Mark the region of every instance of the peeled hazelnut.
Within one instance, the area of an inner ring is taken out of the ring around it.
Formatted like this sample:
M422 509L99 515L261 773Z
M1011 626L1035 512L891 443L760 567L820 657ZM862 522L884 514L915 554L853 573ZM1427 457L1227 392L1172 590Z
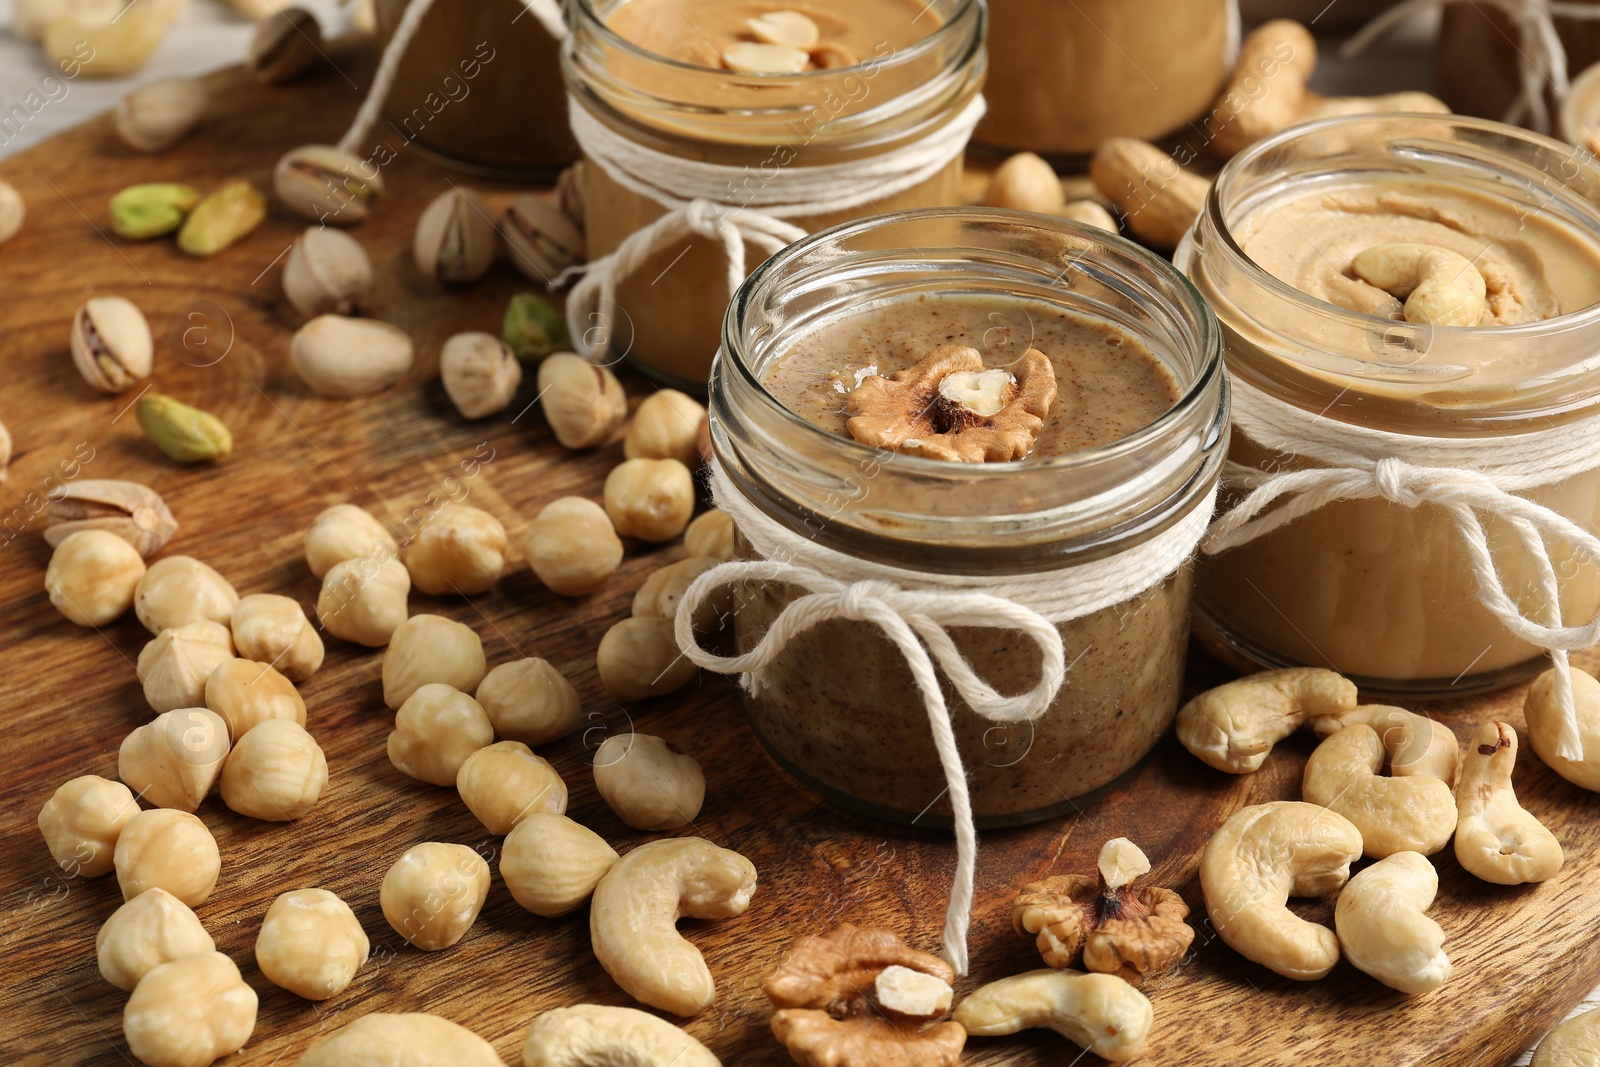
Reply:
M178 524L160 496L148 487L135 482L103 479L85 479L66 483L50 495L43 535L47 544L57 546L69 535L84 530L103 530L114 534L129 542L145 560L159 551L176 531Z
M445 284L466 284L480 279L492 265L497 243L497 233L486 204L475 190L465 187L453 187L433 200L419 218L414 236L413 251L416 264L425 278Z
M264 821L288 821L301 818L313 808L328 783L328 765L320 747L303 726L291 719L275 719L262 722L242 736L229 754L221 772L220 789L224 803L234 812Z
M64 617L79 626L102 626L123 615L134 602L135 592L146 573L144 561L132 544L106 530L81 530L63 539L56 547L46 571L44 584L51 602Z
M485 900L490 882L490 872L484 859L466 845L428 842L412 847L399 858L383 878L379 900L386 919L401 936L420 949L437 952L458 942L475 920Z
M535 812L524 817L505 837L498 870L517 904L535 914L551 918L565 915L587 903L599 881L620 857L599 835L562 814Z
M689 556L709 557L721 561L733 559L735 554L734 525L731 516L720 510L712 509L700 515L690 522L684 533L684 549Z
M454 335L445 342L440 354L440 375L445 391L460 414L469 419L483 418L505 409L514 397L522 379L521 365L506 343L491 334L480 332L468 332Z
M199 80L179 77L145 83L124 95L115 110L114 125L118 135L130 148L149 153L161 152L179 142L197 126L209 102L209 92Z
M295 240L285 264L282 280L285 295L294 308L308 318L330 313L349 316L355 313L369 294L373 283L372 265L364 249L354 238L339 230L314 226L308 228Z
M637 617L656 617L674 621L680 599L687 590L698 578L722 562L708 557L690 556L654 571L636 594L632 606L632 614ZM721 586L702 601L695 613L693 624L696 630L707 633L716 631L724 620L732 616L733 595L731 586Z
M325 397L344 398L367 395L387 388L399 380L413 364L413 347L410 338L399 328L380 321L326 314L314 318L299 329L292 338L290 348L291 362L296 372L312 392Z
M548 761L533 753L527 745L516 741L502 741L477 750L465 760L457 772L456 787L465 804L491 834L504 835L529 814L540 812L562 814L566 811L568 792L565 783Z
M528 529L523 542L524 554L533 573L553 591L564 596L584 596L600 587L618 569L624 549L605 510L593 501L577 497L562 497L543 508Z
M512 200L506 207L499 226L501 236L511 260L525 276L548 285L565 269L583 261L585 245L582 231L562 209L533 194L525 194Z
M664 618L627 618L611 627L603 637L597 652L597 668L603 688L617 700L632 701L666 694L681 688L695 677L697 669L694 663L681 654L675 640L672 623Z
M319 513L306 535L305 553L308 565L315 577L323 578L335 564L348 560L384 554L391 558L399 556L399 547L395 540L379 521L366 511L352 504L336 504Z
M203 902L213 890L220 871L220 855L214 838L201 820L192 813L168 808L156 808L138 813L125 825L115 848L115 869L124 900L131 900L150 889L163 888L191 908Z
M222 663L233 657L231 633L226 627L207 619L164 630L144 646L139 656L136 669L147 701L155 711L162 712L182 708L197 708L203 705L207 680Z
M606 478L604 489L605 509L619 534L653 542L669 541L682 533L693 513L694 503L694 483L688 467L676 459L630 459L613 469Z
M227 727L221 717L205 708L194 707L164 712L154 720L135 729L121 743L118 761L118 776L148 802L162 808L194 812L215 783L230 750Z
M131 1053L149 1067L203 1067L242 1048L255 1030L258 996L243 980L235 964L219 951L180 958L151 969L138 983L123 1012L123 1028Z
M38 825L53 858L68 876L98 877L113 870L113 853L116 841L123 827L140 809L131 791L123 783L92 775L76 777L58 788L39 812Z
M558 670L543 659L528 658L496 666L478 684L475 697L490 719L495 736L531 745L540 745L563 738L584 723L580 697L576 690Z
M661 389L644 400L635 413L624 442L624 453L627 459L676 459L691 469L698 465L697 435L700 423L706 414L706 409L694 399L676 389Z
M302 7L288 6L257 20L243 65L263 84L281 84L294 80L318 62L323 52L323 37L320 25L312 12Z
M148 324L142 312L130 301L121 297L95 297L78 308L74 315L70 344L73 361L82 376L94 388L110 393L120 393L149 376L152 366L153 341Z
M396 712L395 727L387 739L387 750L391 763L403 773L434 785L453 786L461 766L472 753L493 743L493 728L483 708L471 697L447 685L433 683L420 687Z
M8 182L0 177L0 245L6 243L20 231L26 216L25 204L19 192Z
M256 727L269 721L287 720L303 726L307 717L303 700L287 678L266 663L244 659L230 659L222 662L209 677L205 686L205 705L220 716L225 723L230 737L235 744Z
M297 682L307 680L319 669L325 654L323 642L298 602L291 598L272 594L252 594L242 598L233 611L231 626L235 647L241 659L270 664L287 679Z
M153 887L120 905L101 926L95 939L100 974L111 984L125 991L133 991L144 976L156 967L180 958L215 951L214 941L188 906L164 889Z
M473 692L485 675L486 663L480 637L469 627L438 615L419 614L404 621L392 634L382 663L382 679L385 705L397 709L424 684L441 683L465 693Z
M371 647L386 646L392 633L407 617L407 602L411 581L405 566L393 557L370 556L342 561L328 570L324 578L316 609L321 624L337 637Z
M984 201L988 206L1046 213L1058 213L1065 204L1065 196L1059 179L1050 165L1042 158L1030 151L1010 156L996 171Z
M704 801L705 777L698 763L676 746L657 736L634 733L609 737L595 752L593 768L595 784L602 798L624 823L635 829L654 831L676 829L693 823Z
M288 152L276 164L273 175L274 193L291 212L316 222L342 226L356 225L367 218L374 203L383 194L384 186L378 167L347 151L326 145L303 145Z
M276 985L308 1000L323 1001L345 990L368 957L370 941L350 907L335 894L324 889L312 888L281 893L268 908L255 944L255 956L264 976Z
M572 449L588 448L603 443L627 417L626 396L620 383L608 368L595 366L571 353L558 353L547 358L540 364L537 379L541 408L558 441L565 447Z
M133 602L139 621L153 634L203 619L227 625L240 598L233 586L211 567L190 556L175 556L162 559L151 565L139 583Z
M504 526L493 516L480 509L464 505L448 505L437 512L406 547L405 562L413 582L419 590L430 595L458 594L473 595L487 591L501 576L508 539Z

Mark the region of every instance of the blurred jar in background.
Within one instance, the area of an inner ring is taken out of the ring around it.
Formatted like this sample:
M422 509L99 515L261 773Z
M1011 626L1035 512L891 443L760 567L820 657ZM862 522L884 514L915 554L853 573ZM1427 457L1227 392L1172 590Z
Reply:
M1507 14L1489 3L1449 4L1444 8L1436 55L1437 90L1441 98L1459 113L1502 120L1518 97L1521 87L1521 64L1537 54ZM1552 18L1566 54L1566 67L1572 77L1600 59L1600 19ZM1546 91L1546 103L1553 118L1560 104ZM1593 6L1600 17L1600 0L1574 0L1575 4Z

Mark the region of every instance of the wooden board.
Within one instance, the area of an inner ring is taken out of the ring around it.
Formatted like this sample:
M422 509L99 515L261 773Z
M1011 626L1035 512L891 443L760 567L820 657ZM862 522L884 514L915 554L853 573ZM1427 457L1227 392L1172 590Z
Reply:
M561 494L595 495L620 446L575 456L555 447L536 409L520 415L531 389L502 417L475 424L458 419L433 376L438 345L452 331L496 327L506 298L525 284L503 267L477 288L446 295L420 279L408 256L411 226L424 203L456 178L408 153L385 170L392 195L359 235L380 268L374 310L415 337L420 359L403 384L373 398L343 403L311 397L286 367L294 318L280 297L277 262L300 225L277 215L244 243L212 261L186 259L168 242L134 245L103 237L106 200L133 181L180 180L208 186L237 174L266 186L273 161L293 144L335 138L359 97L341 76L268 91L228 72L214 78L214 112L202 133L166 156L136 156L120 146L103 117L0 165L30 205L27 230L0 251L1 415L16 438L17 457L0 497L11 522L0 546L0 649L5 715L0 744L0 1060L12 1064L121 1064L131 1061L119 1027L125 997L97 975L94 933L120 901L114 878L62 881L34 827L38 809L61 782L86 772L114 776L120 739L148 717L132 665L147 635L131 616L99 633L70 626L46 602L38 500L61 477L128 477L154 485L183 523L167 552L194 554L218 567L243 592L282 592L312 605L318 587L301 558L303 529L323 506L351 500L398 524L474 457L483 462L468 499L506 522L515 543L541 504ZM970 976L957 992L1039 964L1031 944L1009 930L1009 900L1019 884L1053 873L1088 869L1106 837L1131 835L1151 854L1158 883L1178 886L1195 909L1196 949L1181 969L1150 984L1158 1017L1144 1062L1154 1065L1291 1064L1481 1065L1508 1063L1600 980L1600 896L1591 889L1600 860L1600 801L1546 771L1526 746L1515 780L1525 805L1559 833L1569 858L1561 876L1538 888L1500 889L1473 880L1442 854L1439 918L1456 971L1442 992L1408 1000L1342 964L1326 982L1304 985L1279 978L1233 954L1208 929L1194 875L1204 840L1228 813L1249 802L1295 797L1309 738L1288 741L1256 777L1236 779L1203 768L1169 737L1129 781L1073 818L983 836ZM326 666L303 687L311 729L327 752L333 780L314 814L293 826L251 822L210 799L201 810L225 857L220 885L198 914L262 999L255 1037L229 1064L291 1064L314 1038L369 1011L433 1011L473 1027L515 1065L526 1026L539 1010L582 1001L628 1002L592 957L584 913L553 922L519 910L497 877L480 920L454 949L429 955L410 948L385 924L376 902L381 875L404 848L426 839L465 842L493 859L498 848L451 791L418 785L389 766L378 653L332 641ZM689 926L720 982L717 1006L687 1025L729 1064L784 1064L759 987L792 936L849 921L895 929L919 947L936 948L954 851L947 835L883 825L824 804L768 763L744 725L732 685L708 676L677 697L622 707L602 694L593 651L649 571L682 550L631 547L621 573L598 594L577 604L549 595L518 561L494 591L474 599L414 597L411 610L441 612L475 627L493 664L524 654L549 657L581 690L591 727L546 751L572 787L571 814L626 850L647 838L623 827L598 798L586 763L600 738L633 724L679 743L707 767L711 787L695 831L752 858L763 879L747 916ZM218 413L235 431L237 453L215 467L179 470L152 451L120 399L91 393L73 370L66 349L68 317L88 292L128 294L146 310L158 335L156 385ZM252 957L264 908L279 891L323 885L350 902L372 939L374 956L342 996L313 1005L266 983ZM969 1043L967 1064L1076 1063L1077 1050L1047 1031ZM1519 690L1435 708L1461 736L1492 714L1521 725ZM1218 682L1226 672L1196 652L1190 688ZM1300 909L1328 921L1327 900Z

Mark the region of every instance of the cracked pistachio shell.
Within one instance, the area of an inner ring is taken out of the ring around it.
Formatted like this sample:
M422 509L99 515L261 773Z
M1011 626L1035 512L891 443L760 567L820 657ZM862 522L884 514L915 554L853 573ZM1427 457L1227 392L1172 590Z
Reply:
M410 368L413 358L413 346L408 336L394 325L374 320L348 318L336 315L323 315L311 320L296 333L291 343L291 360L297 373L313 392L323 396L340 398L366 395L380 391L395 383Z
M181 141L197 126L209 102L209 92L203 83L192 78L177 77L148 82L123 95L114 113L114 128L124 144L138 151L149 153L161 152Z
M571 338L562 312L549 302L529 292L513 296L504 315L501 336L517 357L524 360L539 361L555 352L570 350Z
M322 57L323 41L321 27L313 13L301 7L286 7L257 21L244 63L258 81L265 84L282 84L293 80L307 71Z
M0 244L6 243L20 230L25 218L25 204L19 192L8 182L0 177Z
M110 393L119 393L150 375L152 363L153 343L149 326L142 312L130 301L121 297L95 297L78 308L74 315L70 344L73 361L86 381L95 388Z
M560 208L533 194L525 194L514 199L507 206L501 220L500 231L510 259L523 274L533 280L550 284L560 272L583 261L585 247L583 233Z
M440 374L445 391L461 415L469 419L482 418L504 410L514 397L522 379L522 366L504 342L488 333L469 332L454 335L445 342L440 357Z
M148 183L128 187L114 196L109 205L110 228L120 236L138 241L168 234L180 229L189 214L202 199L202 194L191 186L173 183Z
M273 177L274 193L288 210L310 220L340 226L356 225L367 218L374 203L383 194L384 185L377 167L351 152L327 145L304 145L287 152L275 166Z
M178 523L160 496L148 487L136 482L104 479L70 481L51 497L46 513L46 524L43 533L46 543L53 547L76 531L94 529L110 532L129 542L147 560L163 547L177 530Z
M474 189L454 187L435 198L423 212L418 221L414 236L413 252L418 268L427 279L445 284L466 284L480 279L493 264L498 236L486 204Z
M231 432L217 417L205 411L183 403L170 396L150 391L141 396L136 407L136 416L142 428L163 453L178 463L190 464L210 461L231 455L233 444Z
M247 181L237 180L228 183L204 197L189 214L177 236L178 248L192 256L209 256L228 248L255 230L265 218L266 198Z
M283 288L291 304L302 314L308 317L329 313L348 315L355 313L370 291L373 283L373 271L369 257L357 241L342 231L316 226L309 228L296 239L286 262L283 275Z

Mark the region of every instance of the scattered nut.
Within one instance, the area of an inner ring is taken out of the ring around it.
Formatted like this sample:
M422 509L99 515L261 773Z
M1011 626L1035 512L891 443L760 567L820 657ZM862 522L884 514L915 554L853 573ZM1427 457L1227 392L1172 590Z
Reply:
M102 479L85 479L68 482L50 495L43 535L47 545L58 546L67 536L83 530L103 530L117 535L132 545L144 559L148 559L163 547L176 531L178 524L160 496L147 487L136 482Z
M1534 1054L1529 1067L1587 1067L1594 1062L1595 1050L1600 1047L1600 1011L1592 1009L1567 1020L1545 1035Z
M1191 753L1216 769L1235 774L1251 773L1259 769L1275 744L1295 731L1303 722L1314 717L1337 716L1356 707L1357 686L1335 672L1319 668L1290 668L1257 672L1202 693L1184 705L1175 719L1177 737Z
M345 232L325 227L312 226L307 228L295 241L286 260L282 278L284 292L291 305L302 315L312 318L325 314L351 315L356 313L369 295L373 282L373 271L369 257L358 241Z
M1411 850L1392 854L1353 876L1340 893L1335 910L1335 924L1343 954L1356 968L1399 991L1414 995L1427 993L1444 984L1451 972L1451 963L1442 946L1446 936L1438 924L1424 914L1435 898L1438 886L1437 872L1424 856Z
M4 244L19 232L25 220L26 212L25 202L12 184L0 177L0 245Z
M303 700L287 678L268 664L246 659L228 659L219 664L206 681L204 695L205 705L225 722L230 737L235 744L256 727L268 721L287 720L304 727L306 712Z
M530 746L545 744L566 736L584 723L580 697L570 683L554 666L540 658L526 658L497 666L489 671L477 688L475 697L488 715L497 737L521 742Z
M587 167L581 159L562 170L558 176L554 191L555 201L562 212L582 231L586 223L586 213L584 199L584 186Z
M1392 112L1450 114L1450 108L1442 101L1428 93L1416 91L1403 91L1369 96L1324 98L1307 92L1305 102L1295 121L1296 125L1326 118Z
M1430 245L1389 243L1370 247L1357 254L1352 261L1351 270L1357 278L1395 297L1404 299L1403 314L1407 322L1446 326L1477 326L1486 308L1487 286L1484 276L1473 261L1449 249Z
M1563 849L1553 834L1518 802L1511 782L1517 747L1517 734L1509 724L1491 720L1478 729L1470 741L1455 791L1459 817L1455 837L1455 853L1463 868L1482 880L1501 885L1515 885L1545 881L1558 873L1564 862Z
M482 197L475 189L453 186L433 200L420 216L414 234L413 253L416 264L426 279L449 285L467 284L482 278L492 265L498 241L496 228Z
M490 884L490 871L484 859L466 845L426 842L408 849L384 875L379 898L385 918L398 933L416 947L428 951L442 950L458 942L475 920L485 900Z
M737 916L745 911L758 881L754 865L745 857L700 838L659 840L639 846L618 860L597 883L591 904L590 927L592 944L597 960L624 991L646 1005L684 1016L696 1015L715 999L715 982L699 951L679 934L675 923L682 918L716 919Z
M1212 926L1225 942L1247 958L1293 980L1312 981L1324 977L1339 960L1338 941L1333 931L1300 918L1285 906L1289 896L1321 897L1340 889L1348 879L1350 863L1362 854L1361 832L1341 815L1321 806L1297 802L1274 802L1243 807L1230 816L1212 837L1203 853L1199 875Z
M409 618L393 631L383 661L382 674L385 704L396 709L425 684L441 683L466 693L472 692L484 677L486 666L481 640L471 628L438 615L420 614Z
M368 395L386 389L402 378L413 362L413 347L410 338L401 329L380 321L325 314L314 318L299 329L291 340L290 352L293 368L312 392L325 397L344 398Z
M211 256L235 244L258 228L266 215L266 197L246 180L235 180L227 183L203 198L189 213L177 236L178 248L193 256Z
M493 728L481 706L471 697L447 685L434 683L420 686L397 710L394 729L388 737L387 750L391 763L405 774L434 785L454 786L461 767L473 753L493 743Z
M375 556L398 557L399 547L395 540L379 521L366 511L352 504L336 504L319 513L306 534L305 556L312 573L321 580L335 564L348 560Z
M527 745L516 741L502 741L477 750L462 763L456 778L456 787L466 805L491 834L506 835L522 820L535 812L565 813L568 797L566 785L549 762L532 752Z
M213 890L220 871L220 857L215 840L202 821L192 813L169 808L157 808L138 812L123 828L114 850L114 865L124 900L130 900L151 889L162 888L191 908L203 902Z
M588 902L597 884L619 858L615 850L594 832L560 813L534 812L521 819L505 837L498 870L518 905L539 916L556 917L568 914Z
M205 708L187 708L165 712L126 735L119 749L118 775L146 801L158 807L194 812L216 782L231 748L226 725L219 716Z
M541 408L557 440L568 449L588 448L605 442L627 417L627 400L621 385L609 368L593 365L570 353L559 353L545 358L539 365L537 380Z
M375 1013L363 1016L315 1042L299 1060L298 1067L381 1067L404 1064L408 1067L504 1067L504 1063L489 1043L456 1023L425 1013Z
M1397 777L1423 775L1439 779L1452 786L1456 778L1459 758L1459 743L1450 728L1428 717L1387 705L1359 705L1351 709L1309 719L1314 731L1321 737L1326 737L1347 725L1363 723L1377 731L1382 739L1391 774Z
M420 591L432 595L456 594L472 595L487 592L503 573L508 536L501 522L484 510L468 506L451 504L441 508L405 548L405 562L413 582Z
M307 680L321 667L325 653L323 642L297 601L288 597L270 594L252 594L242 598L233 610L231 628L236 649L241 659L266 663L294 683Z
M64 72L71 70L92 78L110 78L130 75L144 66L161 42L179 4L163 4L142 4L115 12L109 17L99 10L69 10L49 19L44 26L41 44L52 69Z
M411 581L407 568L392 556L374 555L341 561L330 568L324 577L316 608L318 619L329 632L340 638L371 647L386 646L394 630L407 618L407 602Z
M705 796L705 778L699 763L670 742L653 735L633 733L608 737L595 752L593 770L596 787L603 800L623 822L634 829L650 831L672 830L691 824L699 813Z
M143 892L119 906L101 926L96 936L96 949L100 974L112 985L125 991L133 991L145 975L156 967L174 960L215 951L215 943L190 908L164 889L156 888Z
M134 600L135 611L141 623L153 634L198 621L208 621L228 625L240 598L235 589L214 569L191 556L172 556L151 565L138 585Z
M199 708L204 702L206 683L216 669L234 655L231 636L226 626L207 620L202 620L163 630L143 648L135 668L147 702L157 712Z
M274 719L260 723L236 742L222 770L220 781L222 800L231 810L248 817L266 821L290 821L304 817L314 806L328 783L328 764L320 747L303 726L290 719Z
M1118 232L1118 227L1115 219L1105 207L1095 200L1084 199L1071 201L1063 205L1056 213L1061 217L1101 229L1114 234Z
M700 515L690 522L684 533L684 549L689 557L706 557L721 561L732 560L735 556L735 528L732 518L724 511L713 509Z
M161 452L178 463L189 464L207 462L231 455L233 444L232 435L224 423L210 413L183 403L170 396L149 390L139 398L136 408L137 421Z
M499 224L499 231L510 260L526 277L549 286L562 271L583 261L585 246L583 235L578 225L560 208L533 194L524 194L508 202Z
M1561 715L1557 699L1557 672L1553 667L1535 679L1525 699L1524 708L1531 745L1544 763L1569 782L1592 791L1600 791L1600 682L1586 672L1573 668L1570 673L1582 759L1574 760L1561 756L1558 751L1561 727Z
M1224 158L1229 158L1253 143L1293 124L1306 102L1306 85L1315 69L1318 57L1316 41L1307 28L1295 20L1279 18L1263 23L1243 38L1232 77L1219 96L1218 110L1229 118L1213 132L1212 148ZM1271 71L1270 88L1263 94L1259 82Z
M122 616L134 602L135 592L146 573L144 561L136 547L110 531L89 529L72 533L57 544L46 570L44 586L52 605L68 620L80 626L102 627Z
M530 293L523 293L512 296L502 321L502 338L518 358L535 362L541 361L552 354L570 348L572 342L563 313L550 302Z
M120 0L12 0L10 34L15 39L37 44L41 41L48 23L68 12L97 23L110 21L121 8Z
M692 555L657 570L650 575L633 599L632 614L636 617L658 617L671 621L675 619L679 602L689 586L705 573L719 564L719 560ZM731 618L734 605L732 586L724 586L703 600L696 611L693 623L697 631L708 633L716 631L724 620Z
M440 375L445 391L460 414L469 419L483 418L505 409L516 394L522 378L520 362L505 343L491 334L480 332L468 332L454 335L445 342L440 354Z
M1159 249L1170 250L1177 246L1202 211L1212 182L1187 170L1160 148L1142 141L1118 137L1100 143L1090 161L1090 173L1097 188L1117 206L1133 235Z
M135 150L148 153L162 152L184 139L198 124L209 102L209 93L203 82L190 78L176 77L146 83L124 94L114 112L114 128L123 142Z
M247 48L244 64L258 82L265 84L282 84L292 81L309 70L322 58L324 42L320 25L312 12L302 7L289 6L260 19L256 24Z
M254 1030L259 999L228 957L215 951L185 957L154 967L140 981L127 1002L123 1015L123 1030L132 1054L149 1067L203 1067L244 1047Z
M691 469L698 464L697 439L699 425L707 410L694 399L675 389L662 388L656 391L640 404L629 426L624 442L624 453L627 459L675 459Z
M277 895L267 911L255 944L255 957L264 976L276 985L308 1000L323 1001L345 990L368 957L369 939L349 906L333 892L310 887Z
M273 182L275 195L292 213L316 222L344 226L356 225L367 218L375 202L383 194L384 186L378 167L354 154L331 146L306 144L286 153L274 167Z
M1050 164L1034 153L1022 152L1009 157L997 168L983 202L989 206L1050 214L1059 212L1064 206L1065 198L1061 183Z
M131 186L115 194L109 203L108 212L111 229L120 236L134 240L145 240L173 233L180 229L188 215L202 199L202 193L190 186L173 183L148 183Z
M52 857L68 876L99 877L111 872L116 841L122 829L140 810L132 793L124 784L94 775L85 775L73 779L58 788L39 811L38 826Z
M1097 1056L1115 1063L1137 1056L1146 1042L1153 1020L1153 1006L1143 994L1119 978L1108 974L1082 974L1068 970L1038 970L993 982L979 988L961 1002L952 1018L974 1037L1004 1036L1029 1027L1048 1027Z
M525 1038L521 1051L526 1067L580 1067L587 1064L610 1064L654 1067L721 1067L721 1062L704 1045L683 1030L654 1015L632 1008L582 1004L546 1011L535 1017Z
M693 513L694 505L694 482L688 466L674 459L629 459L611 470L605 481L604 492L605 509L620 535L657 543L671 540L682 533Z
M1418 852L1428 856L1443 849L1455 831L1457 805L1449 783L1426 775L1384 777L1385 746L1377 731L1365 724L1351 723L1322 741L1307 762L1303 777L1302 797L1306 802L1326 807L1346 817L1362 833L1365 855L1380 859L1401 852Z
M531 570L550 589L563 596L584 596L598 589L618 569L625 550L604 508L592 501L577 497L563 497L544 507L524 535L523 550Z
M696 677L697 667L678 650L671 620L633 617L623 620L612 626L603 637L597 652L596 662L602 685L611 696L622 701L640 700L673 692L683 687Z
M73 362L87 383L95 388L108 393L120 393L148 377L152 368L153 341L148 324L142 312L130 300L115 296L91 298L74 312L70 345Z
M13 443L11 435L4 423L0 421L0 483L4 482L8 476L8 470L12 456L13 448Z

